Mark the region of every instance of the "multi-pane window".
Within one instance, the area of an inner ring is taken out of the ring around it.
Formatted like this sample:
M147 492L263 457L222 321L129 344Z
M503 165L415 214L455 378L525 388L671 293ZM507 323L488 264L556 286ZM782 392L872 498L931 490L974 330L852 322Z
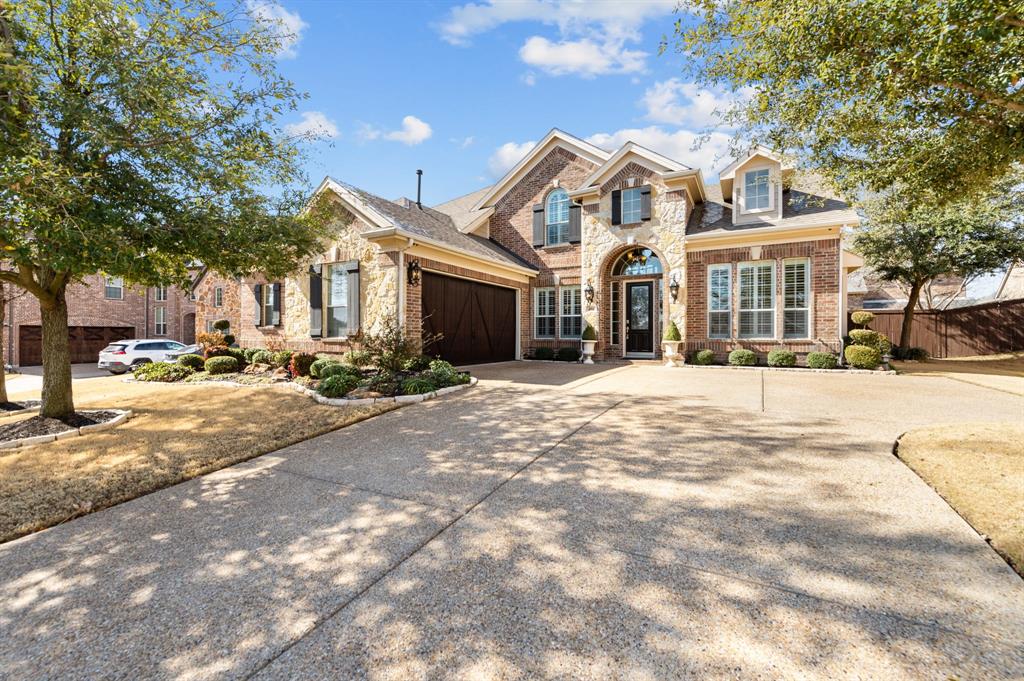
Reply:
M162 307L156 307L154 310L154 331L155 335L162 336L167 334L166 313L166 308Z
M215 307L223 307L223 292L224 292L222 287L215 287L214 292L214 301L213 303Z
M535 290L534 323L535 338L554 338L556 322L556 293L554 288L540 288Z
M567 243L569 239L569 200L568 193L563 189L556 189L547 196L545 215L546 224L546 245L554 245Z
M157 286L154 290L154 298L156 302L165 302L167 299L167 286Z
M710 266L708 272L708 338L731 338L731 264L721 264Z
M746 211L755 210L768 209L770 206L770 181L768 168L746 172L745 176L744 197Z
M621 223L625 225L639 223L641 222L641 188L630 188L622 190L621 195Z
M774 338L774 262L763 262L761 263L748 263L739 265L740 302L739 323L739 337L744 338Z
M349 313L348 307L349 295L349 269L342 264L332 264L327 266L325 306L328 337L334 338L347 336Z
M620 286L619 282L613 281L611 284L611 294L610 298L611 310L611 345L618 345L620 341Z
M274 307L274 285L268 284L262 286L261 291L262 325L271 325L275 322Z
M561 288L561 328L560 337L565 338L580 338L582 331L582 311L581 288L577 286L567 286Z
M784 309L783 315L784 321L783 334L785 338L809 338L810 276L810 264L808 260L784 261L784 278L783 287Z
M104 286L105 284L105 298L119 300L123 298L123 287L124 285L123 278L119 277L108 277L105 278Z

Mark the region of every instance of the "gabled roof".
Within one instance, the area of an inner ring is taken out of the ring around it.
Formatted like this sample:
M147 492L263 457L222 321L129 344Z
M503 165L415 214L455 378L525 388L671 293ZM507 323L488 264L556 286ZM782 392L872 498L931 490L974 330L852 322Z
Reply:
M791 166L781 154L760 145L757 145L748 151L746 155L735 160L719 172L719 180L733 179L738 168L750 161L753 157L758 156L780 163L783 169L791 169Z
M516 183L539 163L549 152L553 147L561 147L598 165L603 164L612 154L574 136L554 128L505 175L477 200L473 208L478 209L491 206L494 200L504 194L508 187Z
M433 209L450 216L457 229L464 233L472 231L477 227L493 213L493 208L474 209L480 198L494 185L489 185L468 194L455 198L443 203L435 205Z
M688 166L630 141L621 147L599 167L581 184L580 188L597 185L613 175L619 168L634 157L646 162L641 165L654 166L652 169L662 172L674 172L690 170Z

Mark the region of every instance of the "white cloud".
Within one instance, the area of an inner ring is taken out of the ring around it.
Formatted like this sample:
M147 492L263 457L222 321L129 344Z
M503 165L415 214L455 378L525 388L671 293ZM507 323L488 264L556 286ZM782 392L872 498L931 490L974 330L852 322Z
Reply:
M467 45L473 36L486 32L508 22L533 22L556 27L559 34L557 39L536 35L526 39L518 54L524 62L554 75L578 74L587 77L608 73L632 73L644 70L648 52L627 49L626 44L640 41L640 27L648 19L670 15L674 10L678 0L588 0L521 0L517 2L502 2L490 0L485 3L471 3L454 7L439 28L442 39L454 45Z
M641 102L646 110L645 118L654 122L703 128L713 126L721 127L723 122L721 116L735 105L748 97L750 93L745 89L738 94L704 88L693 82L684 82L677 78L656 82L646 90Z
M531 150L536 146L536 141L528 141L522 143L508 142L498 147L488 160L488 167L489 171L494 178L499 178L504 175L514 166Z
M473 144L475 140L473 136L469 136L462 138L450 138L450 142L461 149L467 148Z
M297 12L290 12L274 0L247 0L246 5L248 11L254 20L267 25L272 31L276 32L279 43L278 58L295 58L297 54L297 47L302 37L302 32L310 26L300 16Z
M407 115L402 120L402 125L401 129L388 132L383 131L364 123L358 133L363 139L370 140L382 139L399 142L411 146L417 145L430 138L433 133L431 126L415 116Z
M284 130L289 136L313 139L322 137L331 138L336 138L339 134L336 124L320 111L308 111L301 114L302 120L296 123L285 124Z
M531 87L536 84L536 75L532 72L525 72L521 77L521 81L527 86Z
M718 132L712 133L705 139L700 133L687 130L668 131L658 126L650 126L643 128L635 128L623 129L609 133L599 133L587 137L586 141L608 150L615 150L627 142L631 141L693 168L702 168L707 179L716 175L729 157L729 143L731 138L728 134ZM694 148L700 141L699 148Z

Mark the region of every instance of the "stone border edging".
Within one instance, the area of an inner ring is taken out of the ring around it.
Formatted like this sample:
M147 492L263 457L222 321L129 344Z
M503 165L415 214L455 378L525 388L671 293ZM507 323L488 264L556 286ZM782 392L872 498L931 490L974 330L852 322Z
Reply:
M0 449L10 449L30 446L38 444L43 444L72 437L109 429L121 424L133 416L133 410L111 409L104 410L116 412L119 414L109 421L74 428L54 434L41 435L0 442Z
M808 373L845 374L886 375L898 375L897 371L893 370L881 371L873 370L838 368L832 369L824 369L805 367L785 367L753 366L713 365L699 365L687 363L685 364L675 365L678 367L687 368L729 370L752 370Z
M11 416L18 415L35 412L38 412L42 405L36 405L34 406L28 407L18 410L10 411L6 411L0 412L0 418Z

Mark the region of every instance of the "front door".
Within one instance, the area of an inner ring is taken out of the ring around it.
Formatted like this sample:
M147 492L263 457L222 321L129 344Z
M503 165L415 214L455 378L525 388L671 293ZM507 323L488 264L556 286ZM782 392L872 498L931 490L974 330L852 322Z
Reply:
M654 353L653 334L652 303L653 297L653 282L626 283L627 319L626 353Z

